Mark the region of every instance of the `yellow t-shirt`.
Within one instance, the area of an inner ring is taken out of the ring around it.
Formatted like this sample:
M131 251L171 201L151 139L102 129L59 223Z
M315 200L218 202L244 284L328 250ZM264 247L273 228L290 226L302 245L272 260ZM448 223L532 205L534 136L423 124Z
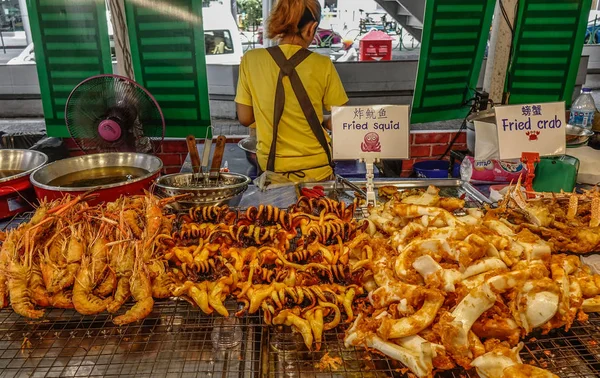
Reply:
M326 180L333 172L328 164L327 155L314 135L308 123L292 88L288 77L283 78L286 99L284 111L279 126L275 165L275 172L304 171L305 176L302 180ZM239 72L239 79L235 101L240 104L253 107L257 134L257 156L260 167L265 171L273 135L273 121L276 86L280 69L266 49L257 49L246 52L242 60ZM346 104L348 99L338 74L329 57L313 53L295 68L310 98L319 120L323 122L323 108L330 110L332 106L340 106ZM301 47L296 45L279 45L287 59L293 56ZM296 175L290 175L291 180L301 180Z

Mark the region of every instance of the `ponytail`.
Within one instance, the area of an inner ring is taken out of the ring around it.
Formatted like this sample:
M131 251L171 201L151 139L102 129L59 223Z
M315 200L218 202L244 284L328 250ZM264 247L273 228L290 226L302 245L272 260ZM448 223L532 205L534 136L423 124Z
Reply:
M320 22L321 16L321 7L318 0L278 0L269 17L267 23L266 34L267 38L277 40L289 35L298 35L302 28L311 22Z

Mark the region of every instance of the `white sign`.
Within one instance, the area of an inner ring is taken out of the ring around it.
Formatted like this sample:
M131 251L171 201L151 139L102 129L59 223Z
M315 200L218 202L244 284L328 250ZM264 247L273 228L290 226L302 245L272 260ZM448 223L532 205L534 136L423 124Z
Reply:
M564 102L556 102L552 103L543 103L527 105L521 105L499 106L495 108L500 159L510 159L521 158L523 152L537 152L541 156L564 155L566 151L566 133L565 106Z
M348 160L368 157L370 155L379 159L409 159L409 106L387 105L378 105L374 106L356 106L334 107L332 111L333 160Z

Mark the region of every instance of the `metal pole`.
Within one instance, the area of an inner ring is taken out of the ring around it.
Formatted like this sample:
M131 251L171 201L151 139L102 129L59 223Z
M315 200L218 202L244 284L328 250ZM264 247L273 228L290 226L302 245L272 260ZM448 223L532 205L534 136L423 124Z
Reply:
M19 6L21 14L23 27L25 32L26 38L26 44L28 45L33 42L32 41L31 31L30 26L28 14L27 4L27 0L19 0Z
M274 0L263 0L263 45L265 48L273 45L272 41L266 38L266 23L269 15L274 4Z
M109 6L111 14L111 20L113 28L113 35L115 46L115 53L117 61L117 68L118 74L125 76L131 79L135 79L134 75L130 44L128 34L128 29L125 18L125 8L124 1L116 0L109 0Z
M3 36L1 28L0 31L0 41L1 39L4 54L6 54L6 45L5 47Z
M496 103L502 102L508 66L512 48L513 38L509 27L502 14L499 2L497 2L495 10L492 30L483 87L484 91L488 92L490 98ZM507 16L513 27L516 15L516 5L519 0L502 0Z

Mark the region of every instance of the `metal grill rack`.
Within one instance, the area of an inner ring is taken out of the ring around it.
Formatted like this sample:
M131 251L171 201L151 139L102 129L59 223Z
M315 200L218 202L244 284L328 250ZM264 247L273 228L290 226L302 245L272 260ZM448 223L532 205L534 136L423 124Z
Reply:
M247 316L224 326L222 318L207 316L183 301L168 301L156 304L154 312L142 322L123 327L113 325L108 314L84 317L71 310L50 310L42 320L31 320L20 317L10 309L0 310L0 377L7 377L161 377L278 378L405 377L403 366L380 355L358 348L343 347L344 330L340 327L325 333L321 351L307 351L300 336L290 330L263 326L259 316ZM569 332L557 330L546 336L528 337L521 355L524 362L545 368L562 377L577 378L600 377L600 317L593 315L588 323L576 323ZM221 331L234 332L237 343L221 346L215 345ZM439 376L457 378L478 377L473 371L466 372L460 369L439 374ZM320 365L325 354L338 362L334 366Z
M293 377L324 378L359 377L363 378L396 377L408 377L401 364L360 348L345 348L343 344L344 330L341 326L324 334L321 351L307 351L301 337L287 328L266 327L258 314L224 322L220 316L207 316L181 299L156 302L153 313L142 321L122 327L115 326L111 321L111 315L105 313L94 316L83 316L72 310L51 309L41 320L26 319L16 314L9 308L0 310L0 377L132 377L289 378ZM589 322L575 322L569 331L555 330L547 335L536 334L527 337L521 356L524 362L547 369L563 378L591 378L600 376L600 315L590 314ZM457 370L440 373L440 377L464 378L477 377L476 372ZM21 214L8 222L0 223L0 229L9 229L30 218L31 214ZM326 353L333 359L340 358L336 367L319 366ZM229 344L217 341L224 336L232 335L236 342Z
M263 357L268 355L268 360L263 365L263 376L270 378L331 378L354 377L367 377L372 378L396 376L395 370L403 366L378 354L371 353L364 349L356 348L344 348L344 329L341 325L334 329L324 333L320 351L308 351L304 345L303 341L299 334L293 332L288 328L278 329L270 327L264 348L268 348L268 353L263 351ZM324 362L328 360L334 361L333 365L328 365Z
M527 338L524 348L520 354L524 362L540 367L546 368L561 377L585 378L600 377L600 314L590 314L589 322L575 322L569 332L562 330L556 330L547 335L537 335Z
M302 339L287 330L275 332L271 327L266 339L268 352L263 352L263 357L268 355L268 363L263 363L263 375L269 378L327 378L358 377L362 378L391 377L403 378L409 377L402 365L379 355L359 348L345 348L343 343L344 331L339 327L324 335L321 351L307 351L302 343ZM521 354L523 362L547 369L562 378L592 378L600 376L600 316L591 314L589 322L584 323L576 322L568 333L563 330L555 330L547 335L528 336ZM438 377L467 378L478 378L476 371L455 370L438 373ZM318 366L326 352L330 358L339 358L336 368Z
M13 228L15 228L20 224L22 223L30 220L33 214L34 213L28 212L24 213L18 214L13 217L9 219L0 221L0 231L7 231Z
M0 310L0 377L97 377L183 377L258 378L260 373L260 348L263 328L257 315L234 319L224 325L223 318L203 315L201 311L182 301L170 300L156 304L153 313L141 322L119 327L111 323L111 316L105 313L94 316L82 316L72 310L50 310L42 320L30 320L19 316L10 309ZM227 343L219 342L225 336L232 336L234 341Z

